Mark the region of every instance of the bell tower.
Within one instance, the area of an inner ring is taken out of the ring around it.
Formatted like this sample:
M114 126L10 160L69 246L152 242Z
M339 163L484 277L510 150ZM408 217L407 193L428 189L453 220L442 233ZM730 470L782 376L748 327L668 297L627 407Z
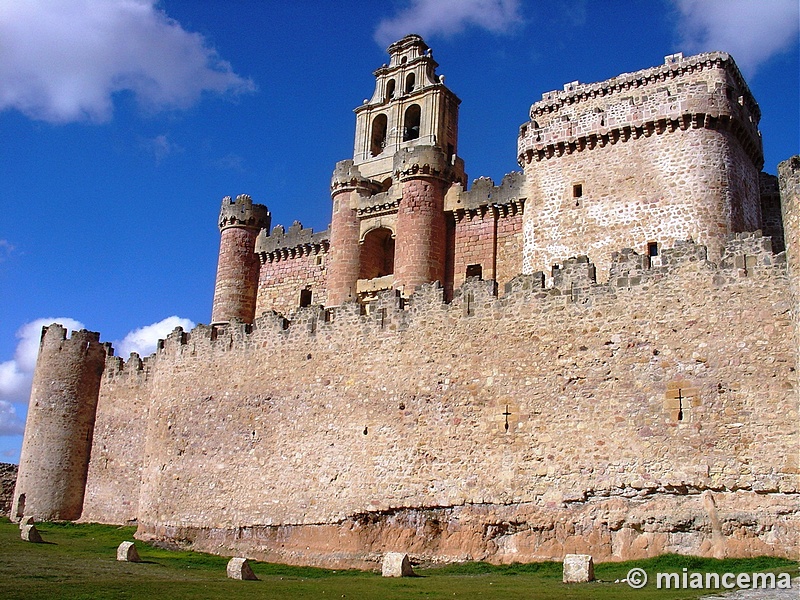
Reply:
M458 114L460 99L444 85L444 77L436 74L437 63L433 58L431 50L420 36L411 34L390 45L388 49L390 60L374 72L376 83L372 97L356 109L356 129L354 155L354 163L363 177L383 182L392 176L393 156L397 151L418 145L435 146L443 151L448 162L454 166L459 163L463 175L463 161L457 158Z
M333 306L350 301L369 302L378 291L393 288L408 297L422 284L437 281L444 283L447 242L447 229L443 198L453 183L466 183L463 160L457 156L458 114L459 98L444 85L442 76L436 74L437 65L429 48L419 35L409 35L388 47L389 61L374 72L376 82L373 96L356 109L356 128L353 160L338 162L331 184L333 207L328 284L328 303Z

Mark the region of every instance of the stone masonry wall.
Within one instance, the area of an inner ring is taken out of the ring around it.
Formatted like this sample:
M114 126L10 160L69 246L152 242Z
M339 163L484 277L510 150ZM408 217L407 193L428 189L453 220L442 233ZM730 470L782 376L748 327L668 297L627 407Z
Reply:
M680 239L691 239L708 246L711 260L718 260L727 233L756 230L762 226L758 175L764 160L757 128L760 112L731 57L724 53L709 53L686 58L679 55L667 57L664 65L590 84L571 83L564 86L564 91L549 92L531 106L531 120L521 127L518 144L520 164L524 166L529 198L525 219L524 273L549 269L552 263L566 256L586 254L597 257L600 272L608 269L607 255L613 250L627 244L642 253L650 241L668 246Z
M710 260L718 260L726 235L744 222L755 220L754 210L732 214L733 196L741 196L743 185L753 196L754 202L758 202L758 173L752 163L735 162L743 154L731 146L730 134L704 129L688 129L603 146L532 163L525 168L529 186L524 221L524 273L547 269L561 258L583 254L595 256L599 272L608 272L612 251L627 245L644 254L650 241L669 248L678 240L690 239L708 246ZM732 187L729 182L740 176L749 182Z
M99 334L85 330L75 331L68 338L66 329L56 323L43 328L33 380L16 485L13 498L12 517L32 516L38 520L74 520L80 517L83 503L101 378L108 349L106 344L99 344Z
M403 197L398 210L396 240L394 278L394 287L408 296L421 285L433 281L443 281L445 273L446 251L446 222L443 207L445 181L435 177L409 178L403 182Z
M453 286L457 288L463 284L466 278L467 268L471 265L481 265L483 279L495 279L501 288L522 271L522 213L509 212L508 207L484 207L477 210L455 214Z
M258 260L254 252L255 241L258 233L256 229L244 227L229 227L222 230L212 314L212 321L227 321L234 318L252 322L256 308L256 297L258 281Z
M264 312L273 310L288 315L299 309L301 290L309 290L311 294L311 302L325 304L327 295L326 282L328 253L326 249L321 251L299 252L285 257L279 257L263 263L260 268L256 314L260 315Z
M6 516L10 515L13 493L16 481L18 468L16 464L0 463L0 516Z
M349 304L327 316L318 306L299 311L288 330L283 320L266 314L252 326L204 327L170 336L153 363L137 536L193 543L195 548L293 563L372 566L383 551L400 548L421 559L439 561L475 559L503 562L562 558L564 552L587 552L602 560L650 556L663 552L741 556L761 554L798 555L797 356L783 255L772 256L758 238L732 240L733 255L719 269L704 260L704 249L688 243L662 253L663 267L646 268L644 258L629 252L617 255L611 284L580 284L590 264L578 261L558 276L564 290L544 288L528 275L515 279L502 300L490 295L491 282L472 282L443 305L441 288L424 285L401 310L393 293L382 296L368 317Z
M139 498L151 390L149 386L153 357L142 360L133 352L125 364L119 357L108 357L100 391L83 508L81 521L123 524L134 521L138 518Z

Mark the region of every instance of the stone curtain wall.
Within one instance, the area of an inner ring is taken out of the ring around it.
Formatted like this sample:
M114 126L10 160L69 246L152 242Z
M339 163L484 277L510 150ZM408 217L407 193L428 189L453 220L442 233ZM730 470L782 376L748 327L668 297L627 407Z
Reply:
M260 265L258 280L255 315L273 311L288 315L300 308L301 291L311 292L310 302L323 305L327 299L327 283L330 231L315 232L310 228L304 228L298 220L287 230L278 225L271 231L262 228L255 243L255 252Z
M602 258L626 244L643 253L649 241L669 247L677 240L690 238L708 246L711 259L718 259L727 233L760 229L759 171L763 163L757 124L761 113L728 54L710 53L685 59L678 57L664 65L593 84L568 84L563 92L550 92L531 107L531 121L522 126L518 143L520 164L524 166L529 198L525 213L524 272L545 270L562 257L586 254ZM610 265L599 259L598 268L604 272Z
M83 510L81 521L120 524L132 522L138 518L139 495L151 390L149 385L154 359L150 356L143 361L134 352L125 364L120 357L108 357L100 390Z
M139 537L193 541L197 548L298 563L369 565L380 553L400 545L420 558L440 560L484 559L499 562L562 558L564 551L588 552L603 560L638 557L673 551L715 555L798 554L796 357L785 264L763 249L770 241L750 238L731 243L738 251L718 270L702 260L703 250L690 244L663 253L664 267L643 270L641 256L616 256L614 285L572 286L569 293L539 288L522 275L500 301L490 295L491 282L472 282L445 306L440 288L424 285L402 311L386 293L367 317L351 304L326 315L318 306L300 312L287 330L279 317L263 316L252 327L203 328L169 337L153 364L139 515Z
M311 301L315 304L325 304L327 295L326 283L328 252L324 250L319 252L301 253L278 257L263 263L260 268L259 285L256 307L256 314L260 315L264 312L273 310L286 315L292 314L299 308L301 290L311 290Z
M493 207L483 206L475 210L455 212L453 287L457 288L463 284L466 278L467 268L471 265L481 265L483 279L495 279L501 289L522 270L522 214L506 207Z

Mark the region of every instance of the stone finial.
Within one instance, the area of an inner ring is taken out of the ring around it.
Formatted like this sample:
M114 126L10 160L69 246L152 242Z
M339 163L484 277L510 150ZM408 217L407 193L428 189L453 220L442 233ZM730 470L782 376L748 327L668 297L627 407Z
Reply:
M128 541L123 541L117 549L117 561L130 562L142 562L136 548L134 542Z
M396 552L389 552L384 557L382 563L382 577L410 577L415 576L408 555L404 553Z
M567 554L564 559L563 564L563 583L586 583L594 580L593 560L591 555L579 554Z
M21 540L36 543L43 543L43 539L34 524L29 524L21 528Z
M227 577L232 579L243 580L256 580L258 579L253 572L249 564L249 561L245 558L235 557L230 559L227 565Z

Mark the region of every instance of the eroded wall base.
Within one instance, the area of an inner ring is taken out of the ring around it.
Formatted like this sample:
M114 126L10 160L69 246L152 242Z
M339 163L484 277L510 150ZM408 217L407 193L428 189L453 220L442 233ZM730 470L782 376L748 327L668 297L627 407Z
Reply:
M796 494L758 494L746 491L709 493L696 490L661 491L629 489L617 491L620 495L557 506L539 506L530 503L503 505L481 504L432 508L407 508L354 515L339 523L272 526L245 526L234 529L150 526L140 526L137 539L168 541L197 550L227 555L244 555L273 562L341 568L377 569L383 554L390 551L408 552L417 562L440 563L463 561L485 561L498 564L552 560L559 561L569 552L590 553L596 561L615 561L645 558L670 553L722 558L767 555L797 558L800 548L800 497Z

